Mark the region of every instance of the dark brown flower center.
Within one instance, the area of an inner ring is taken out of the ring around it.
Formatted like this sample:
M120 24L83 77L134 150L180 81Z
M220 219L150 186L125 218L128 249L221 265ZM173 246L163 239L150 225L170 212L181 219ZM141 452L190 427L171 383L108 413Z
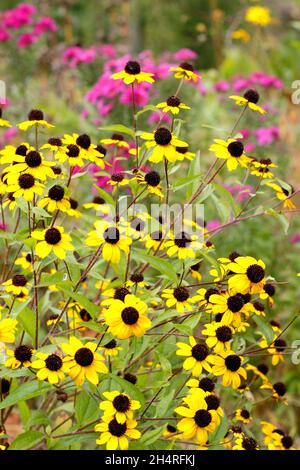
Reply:
M15 349L14 354L15 358L22 363L27 362L25 361L30 361L32 357L32 349L27 346L23 345L21 345Z
M122 311L121 315L123 322L127 325L132 325L136 324L139 318L139 312L133 307L125 307Z
M120 424L122 423L118 423L116 419L112 419L114 420L110 421L109 426L108 424L109 431L113 436L120 437L124 435L127 429L126 423Z
M190 237L187 233L183 232L180 233L175 235L174 239L174 243L180 248L186 248L192 241Z
M139 273L135 273L131 275L130 280L135 283L138 283L143 282L144 278L143 274Z
M249 414L248 410L244 409L242 409L240 415L241 413L241 416L245 419L249 419L250 417L250 412Z
M111 180L114 182L117 182L118 183L123 181L124 177L121 173L115 173L111 176Z
M146 183L151 186L154 187L158 186L160 182L160 175L156 171L152 171L148 173L146 173L145 178Z
M28 115L28 120L44 120L44 116L42 111L37 109L34 109L30 111Z
M116 340L112 339L111 341L104 345L104 348L109 349L114 349L117 345L117 344Z
M26 173L19 176L18 181L20 188L25 189L29 189L33 187L35 183L35 178L31 175Z
M192 352L192 357L196 359L196 360L200 362L205 360L209 353L209 350L206 344L202 343L204 344L196 344L196 345L192 347L191 354Z
M259 100L259 94L256 90L252 89L248 89L244 94L244 98L248 100L250 102L256 104Z
M231 311L234 313L235 313L239 312L242 308L244 304L244 302L242 298L238 295L236 295L228 297L227 301L227 305L230 311Z
M206 402L208 407L207 409L210 410L216 410L219 408L220 404L220 398L213 394L210 395L206 396L205 399Z
M225 358L225 364L228 370L235 372L240 368L241 364L241 359L239 356L235 355L230 355Z
M199 380L199 382L198 387L205 391L206 392L211 392L214 390L215 386L214 382L210 379L206 377L205 377Z
M170 131L167 128L161 127L155 131L154 136L155 142L159 145L165 146L169 144L170 143L172 139L172 135Z
M25 161L29 168L35 168L41 165L42 161L42 159L40 153L36 151L29 151L25 157Z
M258 264L254 264L249 266L246 272L248 279L253 283L257 283L261 282L264 277L265 273L264 269L259 265Z
M137 75L141 72L141 68L139 63L136 61L128 61L124 68L125 72L131 75Z
M170 96L167 100L167 105L171 107L177 107L179 106L181 102L179 98L176 96Z
M229 144L227 148L230 155L236 158L240 157L243 153L244 149L242 142L238 141L234 141Z
M106 229L103 234L103 239L104 237L105 242L113 245L117 244L120 239L120 234L119 230L115 227L110 227Z
M249 438L245 437L242 442L242 446L245 450L249 451L253 451L257 449L257 445L256 441L252 438Z
M118 299L119 300L124 301L126 295L130 294L130 292L127 288L123 287L119 288L116 288L114 294L114 299Z
M180 302L185 302L189 297L189 293L187 289L188 288L182 287L178 287L174 289L173 294L176 300Z
M71 144L67 146L67 150L68 149L66 153L70 158L75 158L79 156L80 150L78 146L74 144Z
M56 245L57 244L61 241L61 234L59 230L53 227L53 228L48 229L45 234L45 240L48 244L52 245Z
M90 145L91 145L91 141L90 137L86 134L81 134L76 140L76 144L82 148L86 150L89 149Z
M130 408L130 401L126 395L120 394L114 398L113 403L114 408L119 412L125 412L129 410Z
M92 317L91 316L86 309L81 309L79 313L81 319L85 322L86 322L90 321Z
M193 72L194 70L193 64L192 66L190 63L184 62L180 64L179 67L185 70Z
M93 363L94 357L93 352L88 348L83 347L78 350L77 351L75 354L75 360L80 366L85 367L89 366Z
M26 285L27 281L27 279L22 275L18 274L14 276L13 276L12 280L12 284L17 287L22 287Z
M195 413L194 420L198 427L204 428L208 426L211 422L212 421L212 417L208 410L199 410Z
M229 326L222 326L216 329L216 336L219 342L225 343L231 340L232 338L232 332Z
M53 200L56 201L60 201L63 199L64 195L64 189L62 186L58 185L55 185L49 189L48 193L48 197Z
M63 362L61 358L57 355L56 354L52 354L48 356L45 361L46 367L51 371L56 371L60 370L63 364Z

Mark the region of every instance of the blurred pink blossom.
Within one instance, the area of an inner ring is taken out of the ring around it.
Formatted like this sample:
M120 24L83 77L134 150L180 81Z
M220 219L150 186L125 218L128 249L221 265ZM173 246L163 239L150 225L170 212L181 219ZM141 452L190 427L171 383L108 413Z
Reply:
M32 33L25 33L21 35L20 35L17 41L17 43L18 47L23 48L27 47L33 44L37 41L38 37L36 34Z
M295 244L299 243L300 241L300 233L297 233L293 235L292 236L290 239L290 243Z
M38 35L40 35L44 33L49 31L52 32L56 32L58 29L56 22L50 17L46 16L42 16L37 22L34 27L34 28L33 32Z
M268 145L273 144L274 140L278 140L280 136L278 127L267 127L263 128L260 128L256 129L255 133L257 140L260 145Z
M179 50L174 54L174 59L180 61L186 61L193 60L197 58L198 54L190 49L186 48L183 48Z
M250 185L244 185L240 184L234 185L223 184L224 188L226 188L232 195L236 200L237 203L240 203L249 198L250 194L253 189L254 188Z
M209 231L207 232L213 231L217 229L222 226L221 222L219 220L216 219L208 221L205 228Z

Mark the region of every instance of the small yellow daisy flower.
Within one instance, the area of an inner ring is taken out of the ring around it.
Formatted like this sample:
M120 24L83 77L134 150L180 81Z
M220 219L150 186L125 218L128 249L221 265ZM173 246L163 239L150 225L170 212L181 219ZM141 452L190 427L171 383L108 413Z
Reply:
M153 73L143 72L140 65L137 61L128 61L125 66L123 71L118 72L111 75L111 78L115 80L120 79L127 85L129 84L133 84L134 82L141 83L145 82L150 83L154 83L154 79L152 78L154 75Z
M40 230L36 230L31 233L32 238L38 241L35 248L37 254L41 259L45 258L52 252L60 259L65 259L66 255L66 251L73 251L74 247L71 243L71 237L67 234L64 233L64 228L59 226L55 226L41 231Z

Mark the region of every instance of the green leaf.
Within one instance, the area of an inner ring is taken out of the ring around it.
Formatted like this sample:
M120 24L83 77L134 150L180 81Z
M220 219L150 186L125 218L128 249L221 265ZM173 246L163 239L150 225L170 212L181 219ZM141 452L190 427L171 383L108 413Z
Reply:
M149 104L151 105L147 105L140 110L136 113L136 118L137 118L141 115L146 112L153 111L160 113L159 112L158 108L156 108L156 106Z
M138 258L147 263L152 267L163 274L170 280L176 282L178 281L177 274L173 267L171 262L165 260L151 255L146 254L144 250L140 249L135 249L134 251L138 253Z
M54 274L42 273L41 280L38 286L39 287L50 286L48 285L56 284L63 281L66 277L66 274L62 272L58 272Z
M212 444L210 447L211 450L217 450L222 448L221 446L221 442L222 442L228 430L229 424L228 425L228 420L225 415L222 419L220 424L216 430L212 433L210 439L210 443Z
M93 303L83 294L81 294L74 292L69 288L61 284L58 284L58 288L62 291L68 296L80 303L90 314L93 318L96 318L99 314L100 310L99 306L98 306Z
M182 177L178 179L177 180L173 185L173 191L175 192L184 187L188 185L190 185L190 183L196 180L199 181L199 175L194 176Z
M125 391L131 397L138 400L142 404L144 404L145 400L144 396L137 386L136 386L132 384L126 380L118 376L112 375L114 374L108 374L108 377L112 377L110 378L119 385L120 389L120 391Z
M78 426L81 427L85 422L92 421L96 419L99 412L99 406L97 401L89 394L85 390L81 390L83 391L78 395L76 399L75 414Z
M104 126L97 128L100 130L105 131L109 131L115 133L119 133L123 134L124 133L131 136L132 137L134 137L134 133L133 130L128 127L123 125L124 124L116 124L114 125Z
M32 398L37 397L46 393L53 387L49 384L44 382L42 383L35 380L30 382L26 382L22 384L8 395L0 404L0 410L14 405L23 400L24 401L28 400Z
M44 438L44 434L42 432L34 431L28 431L18 435L18 436L12 443L9 447L9 450L26 450L30 449L36 445Z
M94 187L97 191L100 196L105 200L107 204L109 204L113 206L115 206L115 202L111 195L106 192L101 188L95 185L94 186Z
M17 318L19 322L28 335L32 338L36 337L35 336L36 329L35 325L36 315L35 317L35 312L28 307L26 307L18 314Z
M261 332L266 338L268 343L270 343L273 341L274 337L274 332L270 324L264 320L262 318L255 315L253 318L255 322L261 331Z
M165 427L166 426L161 426L151 431L145 433L139 442L144 445L142 446L145 448L151 444L152 444L158 440L162 434Z
M220 185L216 183L211 184L215 188L216 192L221 199L221 201L227 205L233 212L233 213L236 217L239 214L240 210L240 206L236 204L236 203L232 195L227 189Z
M29 429L33 426L48 425L52 424L48 414L41 410L31 410L31 414L26 424L26 428Z

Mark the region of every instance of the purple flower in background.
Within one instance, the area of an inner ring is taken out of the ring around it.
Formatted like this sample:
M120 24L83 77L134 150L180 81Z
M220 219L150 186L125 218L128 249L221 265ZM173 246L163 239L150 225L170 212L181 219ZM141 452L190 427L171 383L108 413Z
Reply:
M220 82L215 83L213 87L216 92L227 92L230 88L230 87L229 83L225 80L218 81Z
M290 243L295 244L299 243L300 241L300 233L297 233L293 235L292 236L290 239Z
M233 185L223 184L224 188L228 190L232 195L235 199L237 203L241 203L249 198L250 194L253 189L254 188L250 185Z
M179 50L174 54L174 59L180 61L186 61L193 60L197 58L198 54L190 49L186 48L183 48Z
M255 133L257 140L260 145L268 145L273 144L274 140L278 140L280 137L279 128L277 127L266 127L264 128L260 128L256 129Z
M208 221L205 228L209 231L208 232L215 230L222 226L221 222L219 220L215 219L213 220Z

